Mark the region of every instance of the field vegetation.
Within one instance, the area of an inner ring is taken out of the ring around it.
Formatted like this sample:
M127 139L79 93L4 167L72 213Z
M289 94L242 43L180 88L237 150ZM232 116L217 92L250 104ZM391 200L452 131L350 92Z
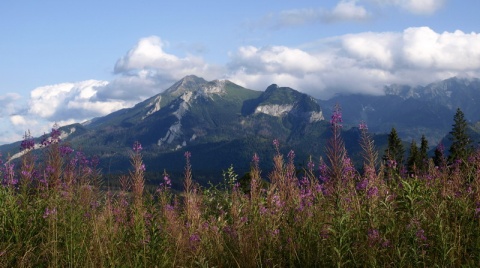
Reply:
M56 127L43 143L42 161L37 160L32 152L35 144L28 134L22 143L23 157L16 167L10 160L2 164L0 194L0 267L334 267L480 267L480 150L473 150L465 134L464 116L457 111L452 132L454 146L449 158L441 145L437 148L434 159L425 154L426 142L423 138L419 149L413 141L408 157L397 153L403 150L393 129L386 152L380 157L364 123L360 125L363 166L355 169L347 153L341 135L341 112L338 106L331 119L332 136L326 148L326 159L310 160L302 170L295 167L295 153L281 154L279 140L272 141L276 152L271 160L261 159L253 154L250 175L240 180L233 166L224 172L223 183L206 187L196 184L190 160L195 156L185 151L184 189L180 192L171 190L171 179L165 171L162 183L152 191L145 188L144 175L146 168L142 160L142 145L136 141L131 150L131 173L120 177L121 189L113 190L105 187L95 158L90 158L61 142ZM270 171L259 170L260 161L274 161Z

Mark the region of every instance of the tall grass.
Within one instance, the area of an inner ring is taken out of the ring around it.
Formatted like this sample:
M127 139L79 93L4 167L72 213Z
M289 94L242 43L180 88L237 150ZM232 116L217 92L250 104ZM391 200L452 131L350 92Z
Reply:
M286 157L280 153L278 140L274 140L273 170L260 171L258 155L253 156L248 187L242 187L232 166L225 172L223 183L206 188L194 183L190 152L185 154L184 191L177 195L170 189L171 180L165 171L163 183L153 193L144 189L144 170L140 143L135 143L131 154L132 172L120 179L123 189L113 192L100 190L100 174L96 168L96 161L60 142L56 128L44 143L45 163L38 163L31 152L33 148L31 137L27 136L22 144L23 158L16 169L11 162L3 163L0 193L0 267L265 267L417 267L441 267L480 266L480 150L473 154L461 164L436 166L430 160L427 172L407 175L378 163L377 152L365 126L361 126L364 164L361 173L353 167L341 139L339 128L341 120L338 113L332 120L333 137L327 148L328 157L316 163L310 161L305 169L299 171L295 166L295 153L291 150Z

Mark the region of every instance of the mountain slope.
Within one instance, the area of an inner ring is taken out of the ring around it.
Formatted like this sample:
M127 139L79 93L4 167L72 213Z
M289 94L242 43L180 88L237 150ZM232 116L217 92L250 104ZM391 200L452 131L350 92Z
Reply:
M393 85L385 87L385 95L381 96L359 95L337 96L327 101L319 100L320 105L324 108L324 113L332 113L328 109L339 103L342 108L344 121L346 126L356 126L362 121L367 123L370 131L378 133L388 133L392 127L396 128L401 138L405 140L419 139L424 133L431 144L436 144L450 131L454 114L457 108L461 108L470 124L480 120L480 83L480 79L454 78L432 83L424 87L420 86Z

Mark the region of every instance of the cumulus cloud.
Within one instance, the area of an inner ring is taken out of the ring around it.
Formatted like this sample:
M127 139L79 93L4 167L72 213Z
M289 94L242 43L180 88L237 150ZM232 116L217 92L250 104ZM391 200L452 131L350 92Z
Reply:
M25 118L24 116L18 115L14 115L10 116L10 118L11 123L15 126L27 126L29 124Z
M400 33L396 32L375 33L371 32L345 35L321 40L308 46L304 49L275 46L258 48L250 46L242 47L232 54L231 61L229 65L230 77L233 81L258 89L263 89L272 83L290 86L322 98L327 98L336 93L348 92L376 94L383 94L383 85L392 83L423 84L457 75L468 74L475 76L480 76L480 51L476 48L480 47L480 34L474 33L466 33L459 31L438 33L427 27L409 28Z
M392 5L397 6L405 10L415 14L424 15L428 15L434 13L444 6L446 0L373 0L375 3L383 5Z
M109 83L105 81L90 80L73 83L65 83L40 87L33 90L30 97L28 114L37 116L46 120L58 122L63 121L75 121L80 122L89 119L93 117L107 114L122 108L131 106L133 103L125 100L113 99L102 101L96 99L96 95L99 90L105 88Z
M158 36L151 36L140 39L138 43L116 62L114 70L115 74L120 75L113 83L104 90L99 93L99 98L129 98L133 97L142 98L148 97L164 89L180 79L191 74L195 74L210 79L218 78L222 72L221 67L208 64L200 57L192 55L188 55L182 58L164 51L165 43ZM132 92L131 88L137 88Z
M326 21L332 21L330 22L341 21L358 21L365 20L369 18L369 14L363 6L358 6L356 0L342 0L336 5L332 11L325 12L322 19Z

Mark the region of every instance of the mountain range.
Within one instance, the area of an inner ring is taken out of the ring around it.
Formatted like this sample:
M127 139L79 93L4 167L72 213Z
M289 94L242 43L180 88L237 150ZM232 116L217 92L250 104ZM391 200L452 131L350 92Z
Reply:
M272 84L264 91L257 91L245 88L226 80L207 81L192 75L184 78L162 92L134 106L85 122L62 127L63 140L90 155L99 155L102 170L107 173L122 173L128 170L132 143L138 141L142 144L144 161L148 172L159 173L165 171L176 174L183 171L185 161L183 155L188 150L192 155L192 166L198 177L214 181L221 179L221 171L232 165L238 173L247 172L254 152L260 156L262 169L269 170L274 152L273 139L279 139L283 154L293 149L300 164L305 164L311 156L316 162L324 153L325 144L330 136L329 118L336 103L342 107L344 130L343 136L350 155L354 158L360 154L358 123L363 122L367 123L378 148L384 149L390 129L394 126L405 141L418 140L424 133L432 146L443 140L448 143L446 136L450 130L456 108L461 108L472 125L471 130L473 136L477 139L480 116L480 80L455 77L423 86L390 85L384 88L385 94L380 96L362 95L338 95L328 100L319 100L293 89ZM19 143L0 146L0 151L4 155L18 153Z

